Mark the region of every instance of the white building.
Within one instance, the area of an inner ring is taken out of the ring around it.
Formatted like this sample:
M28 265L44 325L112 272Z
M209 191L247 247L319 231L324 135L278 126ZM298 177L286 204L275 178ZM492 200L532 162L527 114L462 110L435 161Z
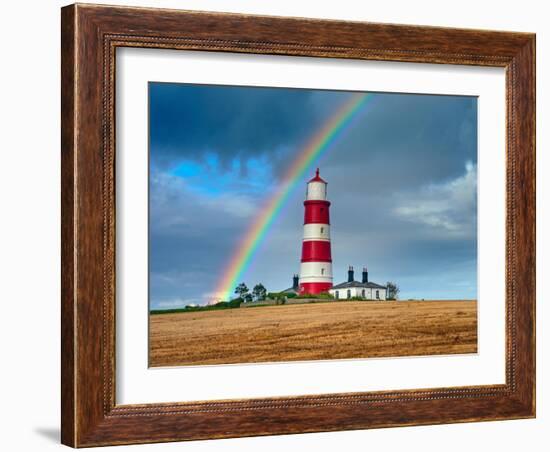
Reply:
M368 281L368 274L367 267L363 268L362 278L361 282L354 280L354 272L353 267L350 266L348 272L348 281L336 285L329 289L329 293L336 299L349 299L357 297L369 300L386 300L387 296L387 287Z

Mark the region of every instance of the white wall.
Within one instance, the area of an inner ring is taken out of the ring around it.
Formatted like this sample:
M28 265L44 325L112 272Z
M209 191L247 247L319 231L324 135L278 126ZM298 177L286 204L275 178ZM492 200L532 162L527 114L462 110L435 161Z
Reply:
M300 283L317 282L332 282L332 262L300 262Z
M2 80L2 174L0 178L3 208L0 239L2 282L2 382L0 391L2 426L1 446L5 450L64 450L58 443L59 407L59 279L59 166L59 7L67 2L30 0L26 2L5 2L1 13L5 19L1 28ZM496 1L463 0L459 2L415 1L358 2L354 0L326 1L280 0L274 3L255 0L111 0L119 4L313 17L537 32L537 65L538 95L537 104L538 164L539 172L549 169L549 150L549 125L550 33L547 29L548 14L543 1ZM240 451L321 450L363 451L368 449L460 452L490 448L502 452L522 450L544 451L548 444L542 444L543 432L550 429L548 390L548 332L542 325L548 324L550 309L541 294L548 293L548 279L538 278L538 418L534 420L463 424L300 435L125 447L119 447L113 450ZM538 177L538 275L548 274L548 267L550 218L548 213L550 178Z
M365 293L364 298L362 292L362 288L353 287L349 289L345 288L341 289L330 289L329 293L335 297L338 290L339 294L338 299L347 299L347 291L350 290L351 292L351 297L361 297L366 299L379 300L386 300L386 289L373 289L369 288L365 289ZM379 299L376 298L376 290L379 290Z
M303 239L304 241L309 240L319 240L326 241L330 240L330 225L326 224L316 223L309 223L304 225Z

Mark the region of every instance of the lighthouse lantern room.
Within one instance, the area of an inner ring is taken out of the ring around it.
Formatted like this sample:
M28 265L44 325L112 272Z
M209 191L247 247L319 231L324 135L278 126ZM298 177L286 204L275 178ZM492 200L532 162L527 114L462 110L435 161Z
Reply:
M329 211L330 203L327 199L327 183L321 177L317 168L315 176L307 184L306 200L304 202L305 209L304 222L304 231L302 245L302 251L299 282L299 294L317 294L328 291L332 286L332 267L330 233L330 220Z

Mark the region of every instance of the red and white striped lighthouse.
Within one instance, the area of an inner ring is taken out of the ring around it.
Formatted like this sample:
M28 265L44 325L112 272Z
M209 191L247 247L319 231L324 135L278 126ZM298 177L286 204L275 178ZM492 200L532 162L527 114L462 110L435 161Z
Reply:
M332 263L331 254L329 209L330 203L327 199L327 184L321 177L317 168L315 177L310 180L307 185L306 199L304 203L305 209L301 264L300 268L299 289L300 294L317 294L328 291L332 286Z

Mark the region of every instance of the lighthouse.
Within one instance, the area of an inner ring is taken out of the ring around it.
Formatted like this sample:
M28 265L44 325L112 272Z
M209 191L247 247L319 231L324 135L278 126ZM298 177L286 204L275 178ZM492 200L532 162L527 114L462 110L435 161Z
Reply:
M321 177L317 168L315 176L307 183L306 199L304 203L305 210L301 260L299 282L299 294L317 294L328 291L332 286L332 267L330 233L330 224L329 211L330 203L327 199L327 183Z

